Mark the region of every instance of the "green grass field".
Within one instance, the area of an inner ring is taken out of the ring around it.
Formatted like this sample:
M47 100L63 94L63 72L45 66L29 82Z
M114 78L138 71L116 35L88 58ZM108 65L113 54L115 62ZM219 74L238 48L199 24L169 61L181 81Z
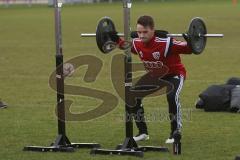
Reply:
M9 108L0 110L0 159L7 160L40 160L95 159L113 159L117 160L129 159L133 160L138 158L127 156L91 156L88 149L80 149L73 153L39 153L22 151L23 147L29 145L38 145L49 146L55 139L57 135L57 119L55 115L56 93L48 84L49 77L55 67L54 11L52 7L40 6L27 7L23 6L12 6L8 8L0 5L0 98L9 104ZM181 95L182 110L184 114L182 148L182 156L174 156L170 153L146 152L143 158L148 160L169 159L198 160L233 160L236 155L240 153L240 131L239 127L240 121L239 114L221 112L209 113L194 108L199 93L212 84L222 84L231 76L240 76L239 67L240 56L239 45L240 25L239 6L233 6L230 1L210 1L176 2L172 1L163 3L159 2L146 3L134 2L131 12L131 22L134 29L136 18L144 14L150 14L155 18L156 28L165 29L172 33L182 33L186 31L191 18L198 16L203 17L207 25L209 33L222 33L226 36L222 39L209 39L204 53L200 56L192 55L183 55L182 59L188 71L188 76ZM65 61L80 55L93 55L101 59L103 63L103 67L96 81L92 83L87 83L82 80L87 67L80 67L72 77L66 80L66 84L89 87L111 93L118 96L111 83L110 70L111 60L114 55L122 53L119 49L108 55L103 55L97 48L94 38L81 38L79 33L95 31L97 21L104 16L110 16L114 21L119 32L123 32L122 11L122 3L103 4L94 4L70 6L65 6L62 11L63 52ZM122 119L125 104L120 100L117 108L102 117L85 122L67 122L67 134L72 142L98 142L105 148L113 149L118 144L123 142L125 133L124 123ZM167 108L167 103L164 95L159 97L149 98L144 101L146 115L160 113L162 117L157 117L157 120L149 119L148 126L150 134L150 141L140 142L139 145L163 145L169 134L169 122L166 118ZM83 112L94 108L101 102L97 99L80 96L66 95L66 99L74 101L71 111L75 113ZM139 62L138 57L133 57L134 62Z

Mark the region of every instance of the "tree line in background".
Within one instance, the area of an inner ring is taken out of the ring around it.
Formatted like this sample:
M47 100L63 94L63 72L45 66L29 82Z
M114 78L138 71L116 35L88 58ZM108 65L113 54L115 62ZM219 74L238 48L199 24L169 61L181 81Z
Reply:
M0 5L4 5L7 6L15 4L25 4L29 6L31 6L33 4L44 4L53 5L54 0L0 0ZM67 4L71 4L84 3L95 3L106 2L111 3L116 2L120 2L123 0L58 0L60 1ZM155 0L133 0L133 2L138 2L136 1L142 2L157 1ZM172 0L157 0L160 1L174 1Z
M34 4L45 4L51 6L53 5L54 0L0 0L0 5L5 5L3 6L9 7L10 5L21 4L31 6ZM120 2L123 0L57 0L67 4L72 4L89 3L99 3L103 2L107 3ZM232 4L237 4L237 1L239 0L132 0L133 3L138 2L172 2L190 1L217 1L215 2L224 1L228 1L234 3Z

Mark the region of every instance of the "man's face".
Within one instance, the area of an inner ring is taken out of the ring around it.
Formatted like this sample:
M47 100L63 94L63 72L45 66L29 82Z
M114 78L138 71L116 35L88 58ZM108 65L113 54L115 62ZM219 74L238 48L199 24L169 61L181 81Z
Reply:
M145 27L139 24L137 24L137 32L138 36L142 41L142 42L146 43L149 42L154 35L155 30L150 28L149 26Z

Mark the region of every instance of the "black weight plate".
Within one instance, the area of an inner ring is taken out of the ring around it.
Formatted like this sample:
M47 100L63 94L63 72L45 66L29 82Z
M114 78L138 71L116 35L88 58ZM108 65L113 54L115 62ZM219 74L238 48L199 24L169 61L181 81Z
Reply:
M106 43L108 43L112 42L110 35L107 33L112 32L116 32L114 23L113 22L109 17L103 17L98 23L96 30L96 39L97 45L101 52L106 54L107 53L108 53L114 49L107 47Z
M204 49L206 45L207 39L208 38L202 35L208 34L207 33L207 31L206 26L204 22L201 18L197 17L192 19L190 24L189 27L188 34L190 45L194 54L201 54Z

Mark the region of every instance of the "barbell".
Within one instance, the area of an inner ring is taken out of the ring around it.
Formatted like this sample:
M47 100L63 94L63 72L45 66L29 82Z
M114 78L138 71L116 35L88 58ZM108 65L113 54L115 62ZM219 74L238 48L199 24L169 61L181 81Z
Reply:
M212 38L216 37L220 37L220 38L225 36L222 34L203 34L205 35L200 35L198 36L209 37L214 37ZM83 33L82 32L81 37L96 37L96 33ZM181 34L168 34L165 36L170 37L183 37L183 35ZM125 35L122 33L117 33L118 36L122 37ZM135 32L137 31L134 31L131 33ZM133 36L132 38L134 38Z
M205 48L207 40L207 38L221 38L225 36L222 34L209 34L208 35L206 26L202 18L198 17L194 17L191 21L189 25L188 30L185 34L187 36L188 40L188 45L192 48L192 52L195 54L201 54ZM124 34L122 33L117 33L115 27L115 26L111 18L107 17L103 17L98 23L96 31L96 33L82 33L81 36L84 37L96 37L96 39L97 45L101 52L105 53L109 53L110 52L117 47L110 33L115 33L119 36L124 36ZM155 35L159 37L165 37L163 38L170 37L183 37L183 34L170 34L166 31L160 30L155 30ZM131 32L131 38L135 38L138 36L136 31L132 31L134 32ZM128 45L128 43L125 44Z

